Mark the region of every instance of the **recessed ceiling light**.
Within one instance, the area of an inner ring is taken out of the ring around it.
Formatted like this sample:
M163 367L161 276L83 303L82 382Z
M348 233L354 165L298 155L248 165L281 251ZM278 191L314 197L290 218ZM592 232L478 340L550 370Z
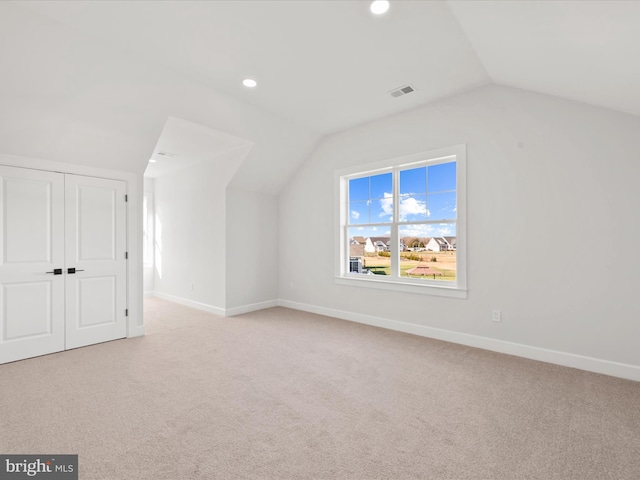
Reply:
M372 2L370 6L370 10L373 14L377 15L381 15L387 12L389 8L389 1L385 0L376 0Z
M157 161L155 159L151 159L150 158L149 163L156 163Z
M250 78L246 78L242 82L244 86L249 88L253 88L257 86L257 84L256 80Z

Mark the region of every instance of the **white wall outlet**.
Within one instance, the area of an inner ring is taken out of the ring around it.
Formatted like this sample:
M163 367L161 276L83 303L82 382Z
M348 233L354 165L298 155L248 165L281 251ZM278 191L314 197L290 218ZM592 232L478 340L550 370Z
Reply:
M493 310L492 313L492 320L495 322L501 322L501 311L499 310Z

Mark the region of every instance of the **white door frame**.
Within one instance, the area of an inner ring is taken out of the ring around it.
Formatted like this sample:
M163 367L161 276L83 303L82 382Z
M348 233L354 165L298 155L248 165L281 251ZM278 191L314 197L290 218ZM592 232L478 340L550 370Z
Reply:
M127 337L144 336L143 309L142 254L142 211L143 177L142 173L126 172L86 166L0 153L0 165L18 167L112 179L125 181L127 186L127 237L126 242L128 254L127 271L127 301L129 314L127 320Z

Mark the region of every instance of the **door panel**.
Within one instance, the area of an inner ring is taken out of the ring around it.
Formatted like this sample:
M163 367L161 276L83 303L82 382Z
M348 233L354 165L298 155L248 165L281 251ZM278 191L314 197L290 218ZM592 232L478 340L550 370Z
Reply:
M78 290L77 294L79 315L77 316L79 322L78 329L104 324L115 323L117 319L115 308L117 302L116 291L116 276L106 276L104 277L92 277L78 278L76 283ZM102 308L107 304L112 308Z
M66 287L66 312L67 316L66 345L67 349L126 337L126 262L125 258L126 224L125 183L120 181L71 175L67 175L65 203L66 219L66 263L65 267ZM69 268L75 268L77 273L67 273Z
M63 174L0 166L0 363L7 362L63 350L65 342L64 275L52 275L54 268L62 268L64 263L64 178Z
M4 284L2 294L4 305L4 341L51 334L53 328L51 313L52 307L51 282L30 282L24 283ZM34 303L34 297L40 300Z
M116 190L111 187L103 187L83 185L77 185L75 194L78 200L77 223L78 246L76 262L95 260L116 260L116 255L116 201ZM119 199L122 203L124 196L124 192Z
M51 257L51 213L52 205L51 184L45 180L12 178L4 184L5 218L5 249L4 262L9 263L50 262Z

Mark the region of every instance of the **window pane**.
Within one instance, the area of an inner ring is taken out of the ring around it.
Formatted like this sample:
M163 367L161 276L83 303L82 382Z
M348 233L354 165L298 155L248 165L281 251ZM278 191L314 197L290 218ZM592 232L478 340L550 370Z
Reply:
M351 274L376 275L390 275L391 265L391 255L387 246L390 240L390 230L373 227L353 227L348 229L348 259L347 272Z
M422 193L426 193L427 181L426 173L427 171L426 166L414 169L400 171L400 195L412 195Z
M450 162L448 163L440 164L428 167L428 191L429 193L454 190L456 189L456 162Z
M360 178L349 180L349 201L359 201L368 200L369 196L369 177Z
M388 195L389 197L392 193L392 173L386 173L369 177L370 181L369 190L370 195L369 199L375 199L384 198Z
M369 223L369 210L368 201L362 201L358 202L350 202L349 207L349 224L364 224Z
M407 225L399 227L399 233L401 241L407 247L400 254L400 277L442 281L456 281L456 251L457 243L455 235L455 224L439 224L437 225Z
M457 218L456 211L457 211L456 204L456 192L446 192L448 193L429 194L427 200L427 204L429 220L452 220Z

